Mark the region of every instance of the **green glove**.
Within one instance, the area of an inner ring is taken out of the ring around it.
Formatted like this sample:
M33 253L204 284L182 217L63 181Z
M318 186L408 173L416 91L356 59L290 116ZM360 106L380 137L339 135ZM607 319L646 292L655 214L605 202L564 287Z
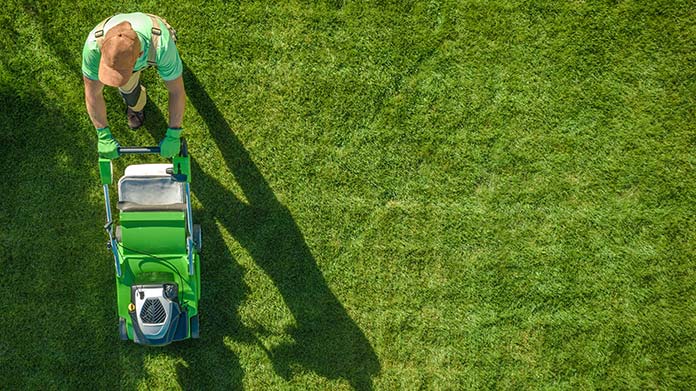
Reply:
M114 159L119 157L118 147L119 148L120 144L114 139L108 126L104 128L97 128L98 142L98 152L100 157L108 159Z
M179 153L180 149L180 135L183 129L179 128L168 128L165 136L159 144L160 150L160 155L166 158L170 158L174 156Z

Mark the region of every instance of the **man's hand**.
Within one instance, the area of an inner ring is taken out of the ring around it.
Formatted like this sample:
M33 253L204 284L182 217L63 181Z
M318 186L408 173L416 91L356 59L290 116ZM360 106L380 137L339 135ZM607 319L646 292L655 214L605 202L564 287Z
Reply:
M180 149L180 137L182 130L181 128L176 129L172 128L168 128L165 136L159 144L160 150L160 155L166 158L170 158L174 156L179 153Z
M119 153L118 150L119 146L118 142L114 139L109 128L106 127L97 129L98 141L98 152L100 157L110 159L114 159L119 157Z

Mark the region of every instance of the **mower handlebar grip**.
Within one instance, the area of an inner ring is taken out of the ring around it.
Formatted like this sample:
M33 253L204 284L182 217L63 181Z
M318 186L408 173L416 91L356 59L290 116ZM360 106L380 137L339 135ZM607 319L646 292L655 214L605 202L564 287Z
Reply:
M159 154L160 150L159 146L127 146L123 147L119 147L118 150L119 155L130 154Z
M119 155L130 154L160 154L160 146L125 146L123 147L119 147L118 150ZM187 143L184 137L180 138L180 149L179 156L184 157L188 155L187 147Z

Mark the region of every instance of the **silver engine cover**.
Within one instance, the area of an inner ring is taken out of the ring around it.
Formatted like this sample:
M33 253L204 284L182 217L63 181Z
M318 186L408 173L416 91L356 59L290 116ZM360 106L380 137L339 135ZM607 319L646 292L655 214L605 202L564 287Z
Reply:
M144 337L155 339L163 337L168 330L172 320L171 307L171 302L165 297L164 286L146 286L135 288L134 293L134 303L136 308L137 320Z

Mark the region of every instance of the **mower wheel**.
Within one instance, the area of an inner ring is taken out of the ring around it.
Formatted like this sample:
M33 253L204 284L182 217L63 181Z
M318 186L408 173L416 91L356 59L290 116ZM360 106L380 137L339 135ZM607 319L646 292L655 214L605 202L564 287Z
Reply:
M124 318L119 318L119 328L120 340L128 340L127 328L126 321Z
M201 228L200 224L194 224L193 227L193 238L196 248L197 252L201 253L202 251L202 235Z
M121 226L119 225L118 224L115 228L114 232L114 236L117 242L121 243Z
M191 334L191 338L198 339L199 337L199 316L195 314L190 320Z

